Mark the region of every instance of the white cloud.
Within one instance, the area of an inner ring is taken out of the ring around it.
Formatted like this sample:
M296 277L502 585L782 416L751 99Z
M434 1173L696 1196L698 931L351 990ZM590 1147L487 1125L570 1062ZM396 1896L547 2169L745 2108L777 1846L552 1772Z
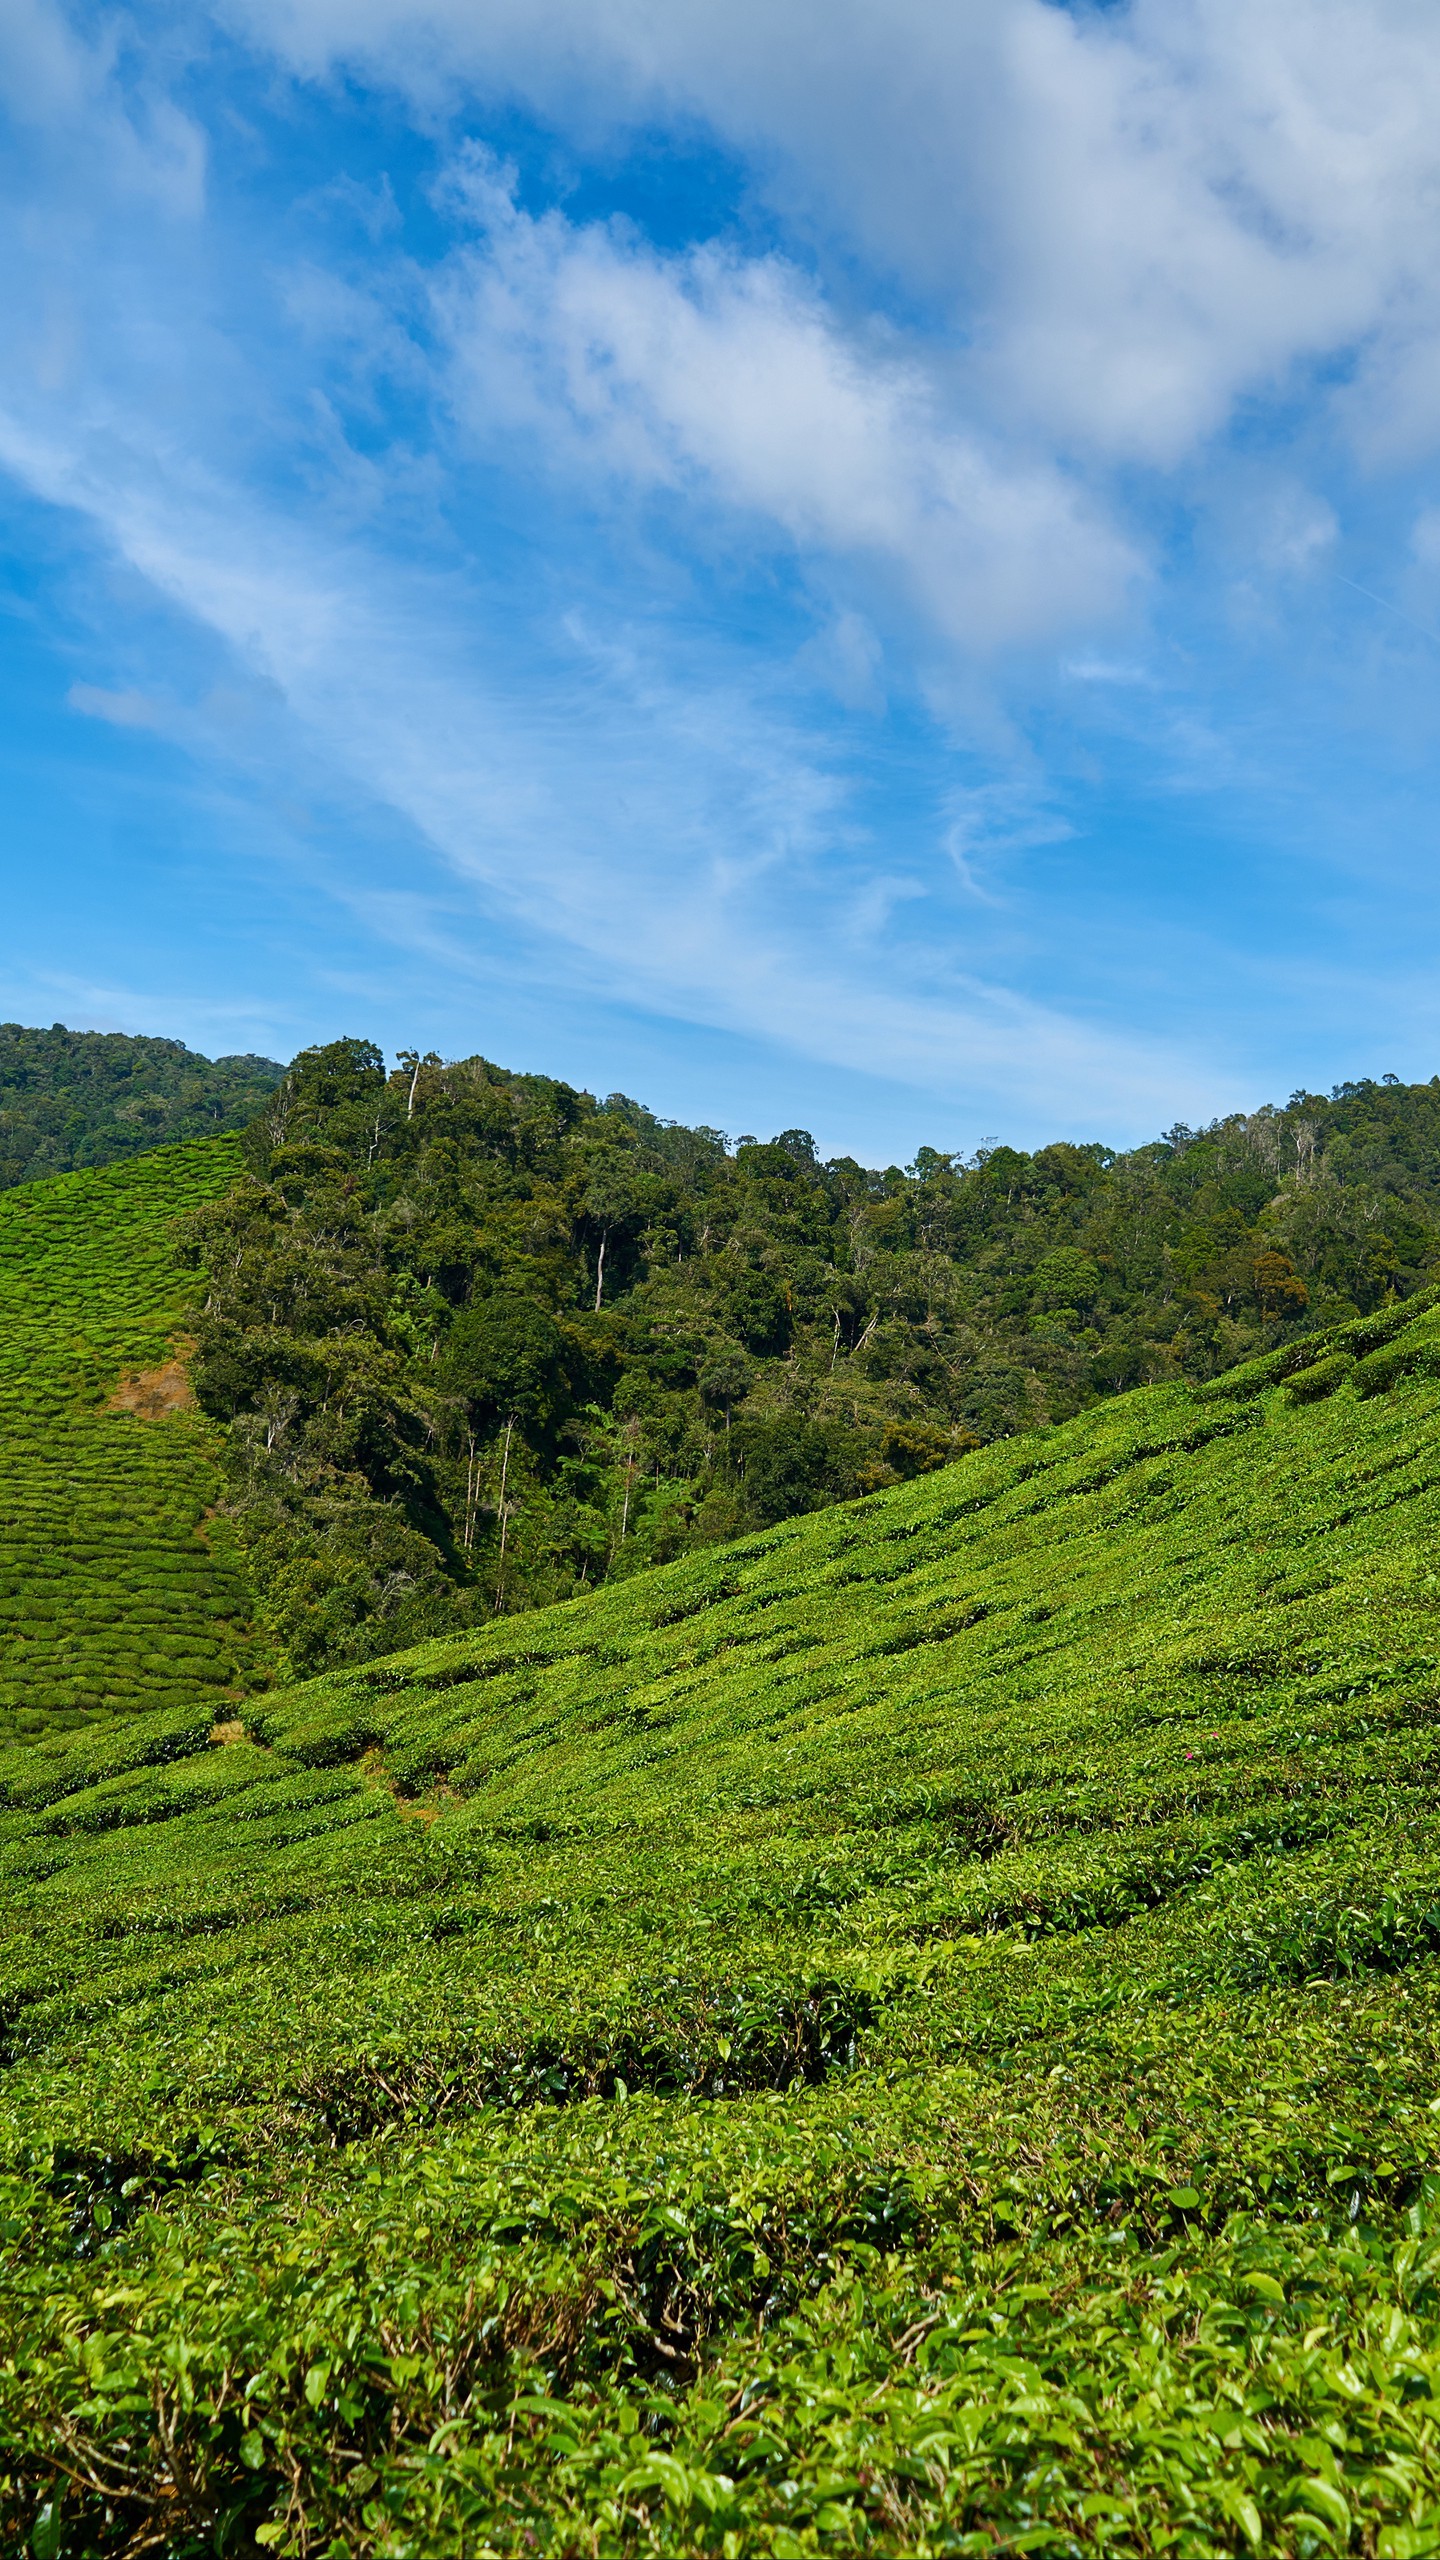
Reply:
M42 0L14 0L0 18L0 94L10 112L33 126L72 118L90 107L108 69L109 48L97 55L83 45L60 15Z
M794 661L794 670L802 683L814 683L833 695L848 711L879 716L886 707L883 646L871 621L851 607L838 612L803 644Z
M762 255L724 239L664 253L624 226L525 213L478 153L458 166L439 210L462 234L408 266L380 196L358 287L310 233L283 276L265 262L302 224L264 231L241 187L204 222L203 150L123 18L87 50L39 0L18 0L11 65L65 166L10 229L0 455L26 488L88 520L105 546L234 656L236 714L217 689L169 734L241 757L250 705L272 699L264 733L404 818L420 878L349 891L379 932L458 972L494 918L546 951L554 984L786 1039L811 1056L952 1091L1003 1081L1013 1110L1069 1108L1133 1127L1142 1091L1158 1113L1226 1095L1155 1043L1017 995L986 977L997 866L1067 832L990 690L989 786L947 798L956 765L928 734L924 788L896 791L895 843L870 840L847 783L854 737L818 741L792 707L811 677L888 727L875 757L904 761L918 702L973 706L987 690L973 663L1064 639L1078 680L1137 694L1132 727L1160 737L1183 780L1234 775L1201 718L1152 698L1165 647L1097 628L1133 587L1153 470L1188 471L1209 504L1226 422L1274 390L1374 441L1376 401L1403 378L1406 438L1427 432L1427 336L1439 328L1440 75L1430 16L1406 0L1153 1L1075 12L1028 0L488 0L233 0L230 15L311 70L366 61L434 101L527 97L584 141L609 120L702 117L743 160L785 246ZM1273 511L1245 518L1256 574L1281 589L1334 548L1335 516L1295 466ZM785 597L760 639L695 641L696 595L717 563ZM1007 895L1008 961L1019 975L1048 932L1058 986L1080 981L1066 931ZM86 716L139 727L164 700L114 680L71 695ZM513 500L529 552L496 568L484 545ZM821 636L796 660L795 585L814 598ZM651 586L615 534L630 524L665 572ZM1354 378L1302 400L1312 359ZM565 543L601 531L572 586ZM205 0L173 19L198 44ZM144 665L126 635L111 668Z
M973 331L972 351L953 368L966 399L1110 457L1172 465L1223 425L1240 399L1287 386L1297 369L1347 350L1364 359L1346 410L1355 435L1433 436L1440 414L1433 350L1440 299L1436 201L1440 172L1440 54L1430 0L1135 0L1126 10L1070 9L1034 0L726 0L385 0L228 0L228 15L310 73L346 60L434 98L446 81L524 97L584 139L611 122L698 115L750 160L753 181L806 238L842 237L868 261L880 292L894 278Z
M796 269L777 257L743 259L711 246L667 259L608 225L575 229L555 212L535 221L519 211L489 158L475 153L452 191L484 226L485 248L452 263L439 295L456 356L458 395L475 432L489 443L522 423L537 446L592 478L598 468L638 482L688 489L770 520L800 548L880 563L946 640L984 653L1110 614L1139 566L1132 550L1055 467L1002 453L942 415L930 380L916 364L869 352L843 334Z
M164 725L163 705L136 690L110 690L83 683L70 685L66 698L68 707L83 715L122 728L156 729Z
M1063 1090L1069 1111L1129 1123L1137 1089L1184 1095L1196 1078L1162 1046L1081 1023L966 970L944 933L878 967L873 940L897 899L890 865L863 866L852 890L826 874L846 828L843 788L784 715L737 690L665 673L645 650L571 626L569 660L539 692L494 639L483 643L455 599L373 557L334 553L322 538L196 469L156 472L134 436L68 445L0 416L0 460L49 501L83 512L123 559L230 648L244 667L282 697L305 753L404 818L484 907L545 944L562 983L683 1019L780 1039L805 1056L954 1094L998 1081L1038 1112ZM389 898L382 927L436 957L435 901L415 892ZM452 963L462 974L477 915L464 898L447 931ZM79 707L111 717L134 698L81 687Z
M296 1046L296 1024L264 997L232 996L218 1002L197 995L192 985L156 982L144 987L98 983L61 970L26 971L11 967L0 978L0 1013L13 1020L44 1014L76 1030L116 1031L139 1037L153 1033L157 1024L167 1025L166 1036L176 1037L205 1054L260 1054L285 1058Z
M1152 669L1139 662L1110 658L1094 652L1086 652L1062 663L1062 676L1079 683L1150 690L1156 686L1157 679Z
M1429 569L1440 567L1440 508L1429 506L1422 510L1414 525L1412 533L1412 548L1415 559L1423 567Z
M1366 340L1428 283L1435 237L1429 192L1440 172L1440 70L1431 21L1407 0L1283 0L1261 12L1232 0L1140 0L1128 11L1084 18L1030 4L1008 10L1014 83L1013 149L993 206L998 241L994 368L1013 399L1105 453L1171 465L1223 425L1241 397L1290 387L1295 368Z
M198 126L169 95L163 58L154 76L141 48L126 49L133 33L118 16L102 16L89 41L52 0L8 0L0 15L0 100L12 128L7 146L13 163L17 145L56 147L67 156L75 199L82 200L101 172L129 192L177 211L196 212L204 195L205 149Z
M1339 537L1339 523L1331 505L1303 490L1282 490L1275 495L1260 534L1261 557L1266 567L1286 575L1306 576L1331 555Z
M952 794L943 836L944 850L965 893L985 905L999 904L995 889L990 884L1007 861L1024 852L1068 840L1075 832L1067 820L1045 804L1043 790L1017 782L985 784Z

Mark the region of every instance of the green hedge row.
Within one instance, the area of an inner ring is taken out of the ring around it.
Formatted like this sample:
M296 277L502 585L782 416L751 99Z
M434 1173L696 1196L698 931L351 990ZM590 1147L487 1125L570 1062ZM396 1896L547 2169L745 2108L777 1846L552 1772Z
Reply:
M221 1491L215 1432L184 1407L151 1420L110 1404L123 1377L162 1369L181 1347L194 1283L175 1260L173 1222L226 1190L239 1168L238 1141L223 1138L164 1148L121 1165L20 1187L0 1195L0 1737L32 1740L54 1730L208 1695L222 1716L257 1674L245 1574L230 1524L213 1512Z

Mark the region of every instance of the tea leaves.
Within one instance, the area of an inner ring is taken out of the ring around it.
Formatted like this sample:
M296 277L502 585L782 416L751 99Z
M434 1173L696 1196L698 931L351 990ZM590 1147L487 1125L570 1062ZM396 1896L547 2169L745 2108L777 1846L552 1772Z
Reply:
M561 1605L253 1700L214 1734L199 1692L184 1704L0 1754L2 2511L34 2551L424 2555L1271 2551L1416 2556L1440 2548L1440 1678L1437 1673L1440 1382L1404 1356L1385 1391L1295 1397L1269 1370L1248 1395L1156 1388L916 1481ZM1413 1306L1390 1343L1422 1342L1432 1318Z
M220 1714L251 1679L250 1600L233 1532L213 1511L221 1490L216 1433L193 1409L180 1351L193 1286L176 1261L172 1222L225 1191L238 1171L238 1144L222 1138L155 1150L126 1164L17 1187L0 1196L0 1735L10 1741L78 1727L105 1717L208 1697Z

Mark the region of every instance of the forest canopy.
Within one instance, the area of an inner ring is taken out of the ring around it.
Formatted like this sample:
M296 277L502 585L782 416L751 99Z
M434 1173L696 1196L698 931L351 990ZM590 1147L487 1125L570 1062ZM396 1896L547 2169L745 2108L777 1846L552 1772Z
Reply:
M41 1030L0 1023L0 1189L70 1170L107 1164L180 1139L242 1129L286 1072L280 1063L249 1053L209 1060L175 1040L72 1030L61 1024Z
M911 1166L872 1170L845 1156L821 1162L809 1133L792 1129L765 1143L663 1121L623 1094L599 1101L561 1081L410 1051L389 1071L379 1048L354 1038L303 1053L245 1138L250 1171L235 1191L188 1222L183 1250L206 1278L196 1382L203 1406L226 1426L232 1501L283 1668L301 1675L489 1616L562 1598L608 1578L930 1470L983 1442L1051 1423L1137 1384L1205 1376L1413 1290L1440 1264L1440 1086L1365 1080L1116 1153L1100 1144L919 1152Z

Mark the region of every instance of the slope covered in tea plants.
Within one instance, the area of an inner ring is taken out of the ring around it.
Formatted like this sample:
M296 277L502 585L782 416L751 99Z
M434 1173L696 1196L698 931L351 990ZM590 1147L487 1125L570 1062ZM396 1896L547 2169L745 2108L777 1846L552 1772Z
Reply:
M173 1223L225 1190L238 1168L237 1143L220 1138L157 1150L124 1165L21 1186L0 1195L0 1734L14 1740L112 1715L206 1698L223 1703L249 1657L248 1598L233 1535L224 1521L206 1518L220 1491L215 1432L196 1412L174 1350L193 1284L175 1259Z
M1114 2552L1420 2555L1440 2550L1440 1672L1440 1315L1409 1307L1197 1389L1155 1387L921 1479L563 1605L265 1698L219 1743L205 1713L166 1713L4 1757L1 2436L6 2524L49 2560L128 2551L391 2555Z

